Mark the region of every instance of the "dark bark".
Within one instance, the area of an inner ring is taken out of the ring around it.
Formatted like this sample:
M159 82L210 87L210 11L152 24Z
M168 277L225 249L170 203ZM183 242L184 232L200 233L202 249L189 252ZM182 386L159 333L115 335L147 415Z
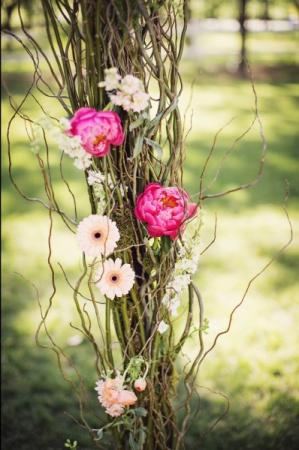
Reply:
M269 0L264 0L264 9L262 17L263 20L270 20L270 13L269 8L270 4Z
M17 0L6 6L3 6L6 16L5 22L3 24L3 29L10 31L12 30L12 28L11 21L13 12L17 6L18 5L18 1Z
M240 58L239 62L238 71L241 76L245 76L246 72L246 61L247 57L246 44L247 33L246 24L247 15L246 14L246 9L248 4L248 0L239 0L239 19L240 29L241 43Z

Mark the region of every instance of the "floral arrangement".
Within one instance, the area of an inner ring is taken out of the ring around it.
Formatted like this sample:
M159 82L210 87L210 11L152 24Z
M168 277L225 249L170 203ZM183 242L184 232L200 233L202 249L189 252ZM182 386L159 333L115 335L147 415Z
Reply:
M183 171L187 130L178 108L182 85L179 69L189 14L187 1L178 2L134 1L123 2L57 1L42 0L49 49L54 57L52 62L35 39L24 29L29 41L21 43L34 63L34 77L29 92L34 88L58 102L65 112L59 119L47 114L41 103L37 101L43 112L43 119L34 120L17 108L14 113L21 116L28 126L31 143L45 186L46 199L33 199L48 210L50 219L48 260L53 288L51 297L37 332L37 343L43 332L48 339L48 347L55 351L63 377L73 385L80 405L79 424L88 431L96 448L112 440L118 449L177 450L182 447L191 413L190 402L199 368L222 334L229 330L231 318L227 330L218 334L212 346L205 350L204 333L208 327L202 296L193 279L200 257L213 242L203 246L200 235L204 202L209 198L220 197L255 184L261 176L266 148L263 137L262 155L258 174L252 182L222 192L208 193L204 175L215 150L213 145L200 172L198 192L192 196L183 188ZM78 387L84 384L75 365L47 329L47 320L56 290L51 248L54 213L58 215L77 241L78 257L82 257L78 279L71 282L62 266L64 276L71 290L80 325L76 327L90 344L95 358L94 382L98 400L97 408L106 414L102 424L95 416L92 425L87 421L85 412L90 406ZM85 217L78 215L77 200L63 174L63 165L68 164L64 155L72 159L75 167L84 177L91 213ZM65 212L58 202L51 174L52 170L49 153L58 155L61 150L59 170L74 205ZM187 361L181 373L176 362L191 334L194 338L195 357ZM184 417L178 421L174 399L178 385L182 385ZM44 78L39 62L39 56L44 60L51 76L51 84ZM68 375L65 363L74 368L77 378L76 384ZM15 181L11 163L10 173L13 184L24 198L28 198ZM68 441L66 445L72 448L78 446ZM260 122L257 108L254 120ZM182 326L176 327L178 316ZM86 301L92 309L86 310ZM48 138L55 142L48 145Z

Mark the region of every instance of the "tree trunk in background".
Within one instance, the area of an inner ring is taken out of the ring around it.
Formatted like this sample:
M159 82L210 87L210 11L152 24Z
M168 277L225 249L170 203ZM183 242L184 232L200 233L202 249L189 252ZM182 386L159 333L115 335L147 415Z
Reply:
M264 0L264 10L262 15L262 19L265 20L270 20L270 16L269 9L270 4L269 0Z
M246 45L247 31L245 23L247 18L246 15L246 9L248 2L248 0L239 0L239 20L240 28L241 44L240 57L238 69L239 74L244 77L246 72L246 57L247 59Z
M18 1L17 0L7 5L3 4L1 5L4 12L5 10L6 17L5 21L3 24L3 29L10 31L12 30L11 19L12 19L12 15L14 10L17 6L18 5Z

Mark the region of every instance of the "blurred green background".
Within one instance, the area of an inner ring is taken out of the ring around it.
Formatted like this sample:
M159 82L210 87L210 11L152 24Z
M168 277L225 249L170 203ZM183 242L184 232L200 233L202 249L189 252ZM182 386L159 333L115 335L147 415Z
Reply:
M217 240L201 259L196 281L202 293L210 326L206 335L206 345L212 342L215 335L226 326L230 311L240 299L250 278L258 272L289 238L289 227L282 208L285 190L285 179L291 184L288 208L294 231L294 242L251 288L243 306L237 313L230 333L221 338L216 348L205 362L199 374L198 398L193 398L192 407L199 411L192 421L186 443L186 449L219 450L294 450L299 448L298 323L298 255L298 195L298 30L298 6L295 1L248 1L247 14L250 19L270 18L266 29L258 30L262 22L251 22L246 44L247 54L255 80L260 113L268 146L264 176L258 185L251 189L206 202L203 213L202 248L206 246L213 234L214 214L218 215ZM7 88L18 104L32 80L32 63L16 44L4 37L3 42L2 128L3 150L2 158L3 242L2 304L3 420L2 438L5 450L61 450L66 438L77 439L80 450L92 448L89 438L65 412L77 417L78 407L70 386L64 382L58 370L55 354L36 347L34 337L40 317L34 290L27 280L33 281L38 288L43 307L51 294L50 275L47 264L48 214L40 205L26 202L18 195L9 181L6 148L6 127L12 113L7 96ZM211 182L225 152L250 124L253 117L254 97L248 78L238 70L240 43L240 34L235 31L239 8L238 1L194 1L192 5L192 21L189 29L187 46L181 68L185 87L181 102L182 113L186 110L186 131L193 124L186 143L185 187L191 194L198 191L200 170L217 131L233 117L232 121L219 136L213 161L208 172L207 185ZM57 275L58 290L49 318L49 327L55 338L72 357L86 378L93 409L98 410L93 388L96 377L88 343L79 339L76 331L68 326L70 321L77 324L71 300L71 290L66 286L57 262L62 263L72 283L76 279L80 265L76 242L60 221L55 220L53 265ZM257 172L261 145L258 126L256 125L236 146L226 161L216 182L209 188L209 192L217 192L251 180ZM35 156L31 151L23 122L16 118L11 131L14 174L17 182L28 195L44 197L43 184ZM82 174L66 160L65 175L77 196L80 218L89 213L89 209ZM52 144L50 159L55 168L53 175L56 196L66 210L71 211L71 199L58 174L59 151ZM34 32L43 40L38 7L32 9L33 2L27 2L28 18ZM32 119L39 119L43 114L31 96L24 107ZM55 102L42 99L43 106L51 115L63 115ZM213 424L226 408L225 398L216 392L221 392L230 398L230 411L212 431ZM191 337L184 350L191 357L195 341ZM7 17L7 7L14 2L3 1L3 22ZM6 26L17 27L15 10ZM99 426L91 413L91 424ZM208 21L197 21L203 18L214 18ZM282 31L272 31L276 26Z

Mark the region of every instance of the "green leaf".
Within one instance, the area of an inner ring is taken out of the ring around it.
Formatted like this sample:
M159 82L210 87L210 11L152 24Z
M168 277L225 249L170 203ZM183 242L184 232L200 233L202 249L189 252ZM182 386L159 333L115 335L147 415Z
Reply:
M130 433L129 438L129 445L132 450L139 450L139 446L137 442L134 439L132 433Z
M134 409L135 415L138 417L146 417L148 413L146 409L142 407L139 407Z
M167 236L162 236L161 239L161 247L162 251L165 251L163 252L168 253L171 247L171 239Z
M131 131L135 129L141 125L142 125L145 119L142 117L137 117L139 118L135 120L135 121L130 124L129 129Z
M143 134L139 134L136 139L133 154L133 158L135 158L141 153L143 145L144 137L144 135Z
M110 110L113 109L113 103L111 102L109 102L105 107L103 110L104 111Z
M146 138L144 139L147 144L153 148L155 152L157 157L160 159L161 159L163 154L163 150L161 146L155 141L152 140L148 138Z
M177 107L178 103L178 98L176 97L169 107L164 111L163 111L156 115L156 117L151 121L149 123L147 127L147 129L150 129L157 125L162 118L164 118L172 112Z
M144 445L146 440L146 432L144 428L142 428L144 427L140 428L139 433L139 439L138 444L140 449L143 448Z

